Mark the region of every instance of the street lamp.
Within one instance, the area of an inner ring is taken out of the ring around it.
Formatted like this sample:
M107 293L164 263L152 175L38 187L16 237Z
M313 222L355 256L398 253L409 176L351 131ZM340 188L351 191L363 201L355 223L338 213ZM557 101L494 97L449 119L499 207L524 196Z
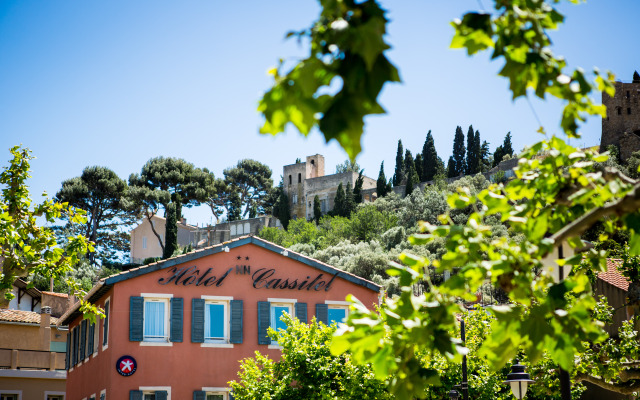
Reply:
M459 394L456 390L452 389L449 393L449 399L452 400L458 400L459 398Z
M511 373L507 375L507 380L503 383L509 383L513 394L518 400L522 400L526 394L527 388L529 383L534 381L530 379L530 375L525 372L525 366L520 364L516 358L515 363L511 368Z

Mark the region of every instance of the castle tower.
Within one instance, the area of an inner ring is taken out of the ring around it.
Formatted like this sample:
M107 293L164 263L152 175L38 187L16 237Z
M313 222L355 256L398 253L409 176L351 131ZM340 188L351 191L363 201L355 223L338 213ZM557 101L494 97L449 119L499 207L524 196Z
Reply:
M635 151L640 150L640 75L635 71L632 83L615 82L615 93L614 97L610 97L606 93L602 92L602 104L607 107L607 117L602 119L602 133L600 147L601 152L605 151L607 146L612 145L616 145L619 149L621 159L625 160Z

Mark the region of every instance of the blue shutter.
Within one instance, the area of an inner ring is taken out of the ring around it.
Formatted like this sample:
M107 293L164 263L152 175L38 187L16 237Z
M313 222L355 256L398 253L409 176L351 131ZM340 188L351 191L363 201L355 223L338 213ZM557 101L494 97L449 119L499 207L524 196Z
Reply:
M270 302L260 301L258 303L258 344L271 344L271 338L267 334L267 330L270 325Z
M80 337L80 355L79 360L81 361L85 359L86 351L85 353L86 345L87 321L84 318L81 322Z
M243 340L243 300L230 300L230 343L241 344Z
M204 343L204 307L205 303L204 299L200 299L194 298L192 301L192 318L191 341L194 343Z
M170 329L170 342L183 342L183 298L171 298L171 302Z
M129 341L138 341L138 342L143 340L143 318L144 298L140 297L130 296L130 331L129 333L130 337ZM105 326L107 322L105 319Z
M130 390L129 400L142 400L143 398L143 392L138 390Z
M109 313L110 306L110 302L106 302L104 307L105 317L103 324L103 346L107 345L108 343L108 331L109 319L110 311Z
M233 392L229 392L229 400L234 400Z
M168 392L166 391L155 391L155 399L158 400L167 400L168 396Z
M307 304L305 303L295 303L295 315L301 322L306 323L308 322L307 317Z
M193 394L193 400L206 400L206 392L202 391L194 391Z
M94 351L94 341L95 329L95 325L94 323L90 323L89 327L88 336L87 353L87 357L89 357Z
M76 325L73 330L73 364L74 366L78 364L78 328Z
M67 331L67 342L65 360L65 368L68 372L71 359L70 360L71 352L71 331Z
M316 319L318 322L322 322L326 325L328 325L328 305L326 304L316 304Z

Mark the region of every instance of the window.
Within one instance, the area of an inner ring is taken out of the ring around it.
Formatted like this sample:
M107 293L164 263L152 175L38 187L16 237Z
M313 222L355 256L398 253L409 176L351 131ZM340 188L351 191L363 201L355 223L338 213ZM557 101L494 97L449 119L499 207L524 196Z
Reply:
M142 238L142 248L145 249L147 248L147 238L148 237L144 236Z
M168 298L144 298L144 308L143 327L144 325L143 341L158 342L168 342Z
M250 223L248 222L247 221L244 225L244 234L249 234L250 232Z
M144 395L143 399L146 400L156 400L156 397L155 392L146 392L148 393L144 393Z
M289 185L293 184L292 183L292 175L289 175Z
M64 400L64 395L52 395L50 394L46 396L46 400ZM92 397L93 400L95 400L95 397Z
M621 108L619 107L615 108L617 109L617 114L620 115L621 115Z
M301 173L298 173L298 183L301 183Z
M320 205L321 211L324 215L327 211L327 208L326 203L327 205L327 201L326 199L322 199L321 201L320 199Z
M348 314L348 309L344 306L329 306L328 311L328 322L330 326L333 323L342 323L345 321Z
M287 326L285 322L280 319L286 313L293 316L293 306L296 300L280 299L269 299L270 303L270 327L276 331L281 330L286 330ZM279 346L278 342L272 338L271 343L272 346Z
M293 204L297 204L298 202L298 195L296 194L294 194L292 198L292 202Z
M214 343L228 343L229 337L229 307L227 301L219 300L210 300L205 302L205 342Z
M219 392L217 393L207 393L206 398L206 400L227 400L227 396L226 393Z
M108 345L109 322L110 316L110 301L111 300L107 299L104 306L105 317L103 321L103 350L107 349Z
M0 393L0 400L18 400L22 397L18 395L20 394L19 393Z
M631 108L627 108L627 114L629 114L630 116L631 112Z

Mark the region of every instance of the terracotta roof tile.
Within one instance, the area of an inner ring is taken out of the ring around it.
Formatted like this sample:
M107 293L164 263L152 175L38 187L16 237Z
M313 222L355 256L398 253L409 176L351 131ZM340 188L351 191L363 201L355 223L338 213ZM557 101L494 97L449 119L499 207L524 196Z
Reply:
M629 286L629 282L626 277L621 274L618 269L622 264L623 261L620 259L607 259L607 272L602 272L598 274L598 278L608 283L625 291L627 291Z
M42 291L41 293L53 296L64 298L68 298L69 296L68 294L62 293L52 292L46 291Z
M7 322L13 322L35 324L39 325L41 320L40 314L36 312L8 309L0 309L0 321ZM58 318L52 317L50 324L54 325L58 322Z

